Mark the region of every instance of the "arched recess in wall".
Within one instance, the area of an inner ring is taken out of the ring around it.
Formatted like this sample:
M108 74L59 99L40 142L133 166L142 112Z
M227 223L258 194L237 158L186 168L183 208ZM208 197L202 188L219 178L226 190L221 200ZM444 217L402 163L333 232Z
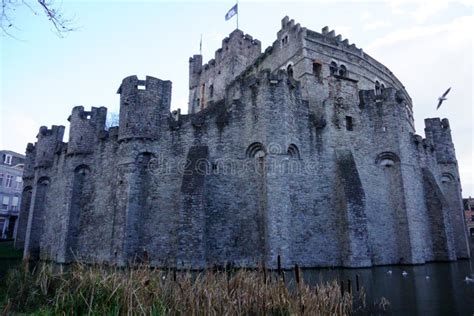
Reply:
M375 95L380 95L381 93L381 86L379 81L377 79L375 82Z
M334 61L332 61L329 66L330 74L331 75L337 75L338 73L338 66L336 62Z
M147 200L150 192L150 187L152 183L152 173L150 169L150 161L154 158L154 154L149 152L143 152L138 154L135 160L135 167L130 177L130 185L128 195L127 211L125 233L124 251L126 260L139 262L149 258L146 252L145 242L143 234L143 227L147 220L147 216L150 216L149 212L151 208Z
M29 240L28 251L31 259L39 259L40 254L41 250L41 238L43 233L44 221L44 211L46 206L47 200L47 195L50 184L50 179L47 177L42 177L38 180L35 192L34 201L34 207L32 216L33 216L31 224Z
M291 158L299 159L300 157L300 153L298 147L294 144L290 144L288 148L287 153Z
M290 64L288 64L287 69L288 76L291 78L293 78L294 70L293 71L293 66L290 62Z
M346 77L347 73L347 69L345 65L341 65L339 68L339 76L344 77Z
M403 187L403 183L400 160L397 154L387 151L377 155L375 161L378 171L377 176L380 178L377 180L379 193L378 197L381 216L385 216L387 225L386 230L391 235L391 239L384 244L378 244L378 247L388 247L392 249L392 256L389 260L393 261L394 263L405 264L412 261L410 234L408 224L408 215L406 211L405 195Z
M32 194L33 190L31 186L27 186L22 190L20 209L16 239L15 240L15 247L18 249L23 249L26 236L26 231L30 210Z
M450 226L449 213L449 205L434 176L430 170L426 168L422 168L424 195L424 201L427 209L428 225L427 224L431 238L431 258L428 260L452 260L453 248L448 233L448 227Z
M86 165L79 165L74 170L71 199L70 203L68 227L66 241L66 261L72 261L79 256L79 240L81 240L81 222L91 214L87 214L92 210L93 204L92 198L93 188L90 175L91 169Z
M247 150L246 151L246 157L249 158L263 158L266 154L266 150L263 144L259 142L255 142L248 146Z

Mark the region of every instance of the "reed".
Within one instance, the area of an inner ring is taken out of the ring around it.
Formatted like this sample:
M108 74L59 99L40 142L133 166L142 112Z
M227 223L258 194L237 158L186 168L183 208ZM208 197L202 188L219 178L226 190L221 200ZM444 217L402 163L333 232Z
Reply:
M340 285L336 281L310 286L301 279L298 283L286 284L278 274L261 270L233 270L221 271L207 270L198 272L155 269L145 265L132 268L120 268L97 265L74 264L65 268L46 263L41 263L30 272L27 268L12 270L8 273L2 291L4 314L17 313L96 315L229 315L348 315L353 311L354 296L347 292L341 293ZM365 299L364 294L359 293L355 300Z

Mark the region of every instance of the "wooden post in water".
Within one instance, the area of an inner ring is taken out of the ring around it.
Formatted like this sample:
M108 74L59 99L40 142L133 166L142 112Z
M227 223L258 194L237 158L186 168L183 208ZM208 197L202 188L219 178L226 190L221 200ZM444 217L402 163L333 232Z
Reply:
M300 273L298 264L295 264L294 271L295 269L295 275L296 283L299 284L300 282Z
M359 282L359 276L360 275L356 274L356 289L358 293L360 289Z
M342 279L340 283L341 296L344 296L344 282Z
M350 295L351 293L351 281L352 280L348 279L348 291Z
M281 262L281 258L279 254L277 257L277 265L278 273L281 278L282 275Z
M266 268L265 261L263 261L262 268L263 270L264 284L268 283L267 282L267 276L266 271L267 273Z

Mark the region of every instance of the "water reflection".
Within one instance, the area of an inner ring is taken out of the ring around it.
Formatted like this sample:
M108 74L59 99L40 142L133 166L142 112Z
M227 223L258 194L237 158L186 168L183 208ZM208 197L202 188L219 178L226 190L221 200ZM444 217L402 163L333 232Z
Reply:
M351 280L352 291L356 293L356 274L359 278L360 285L364 287L366 294L367 309L355 314L380 314L380 308L371 306L372 303L379 301L381 297L387 298L390 303L386 315L474 315L474 282L465 282L466 276L474 279L474 259L469 260L462 260L451 263L433 263L417 266L387 266L362 269L303 269L304 282L311 284L334 280L343 281L347 290L347 280ZM17 267L21 261L17 259L1 259L0 264L0 283L8 268ZM286 271L287 280L291 283L293 275L290 271Z
M387 314L398 315L474 315L474 282L465 282L465 276L474 277L474 264L472 260L461 260L453 263L433 263L417 266L386 266L367 269L309 269L302 271L306 282L312 284L323 281L329 281L335 279L344 281L347 288L347 280L351 280L352 291L355 291L355 285L356 275L358 275L361 285L365 288L367 295L366 303L372 303L384 296L391 303ZM405 270L406 275L402 275Z

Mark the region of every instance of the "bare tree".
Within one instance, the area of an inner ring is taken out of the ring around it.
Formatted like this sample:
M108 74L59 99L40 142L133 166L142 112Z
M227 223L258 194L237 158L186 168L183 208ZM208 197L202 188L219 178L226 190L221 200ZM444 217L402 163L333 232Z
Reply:
M0 24L3 34L14 37L11 31L13 29L19 29L17 25L14 22L15 11L21 8L28 8L35 16L42 14L49 20L53 27L54 32L60 37L63 37L66 33L76 30L73 26L73 22L70 18L66 18L63 14L60 5L56 5L53 0L1 0L2 5L0 19Z

